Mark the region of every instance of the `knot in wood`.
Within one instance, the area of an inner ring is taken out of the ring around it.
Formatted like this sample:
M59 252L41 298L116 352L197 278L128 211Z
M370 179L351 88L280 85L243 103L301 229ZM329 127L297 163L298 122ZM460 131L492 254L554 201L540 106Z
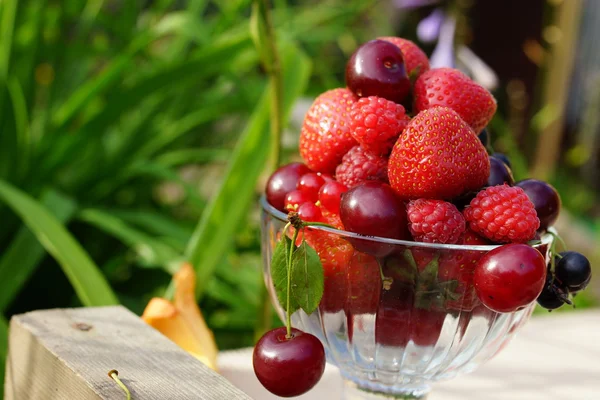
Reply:
M93 326L85 323L74 323L73 326L75 329L86 332L89 331L93 328Z

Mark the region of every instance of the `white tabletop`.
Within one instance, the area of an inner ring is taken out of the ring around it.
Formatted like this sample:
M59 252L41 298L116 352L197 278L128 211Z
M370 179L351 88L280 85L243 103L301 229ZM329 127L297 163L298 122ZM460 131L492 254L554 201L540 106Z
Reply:
M535 317L524 326L512 343L497 356L472 374L464 375L452 380L435 384L429 400L600 400L600 311L580 311L568 313L557 313ZM234 351L220 352L219 365L222 374L256 400L279 399L263 389L254 375L251 363L252 348ZM323 378L313 390L297 399L309 400L326 399L341 399L341 379L336 368L328 365Z

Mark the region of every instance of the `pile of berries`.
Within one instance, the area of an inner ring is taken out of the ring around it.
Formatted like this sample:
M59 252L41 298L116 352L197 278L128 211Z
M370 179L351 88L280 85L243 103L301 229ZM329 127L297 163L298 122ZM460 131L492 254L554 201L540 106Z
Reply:
M280 168L271 175L266 188L266 201L282 212L296 212L303 221L321 222L361 235L429 243L468 245L502 245L487 253L461 251L435 256L431 249L413 250L410 261L393 253L392 249L375 241L347 239L316 230L305 233L305 238L318 254L324 267L325 291L320 307L325 312L336 312L343 309L348 316L364 313L377 313L377 343L397 345L411 340L424 344L435 343L444 319L443 309L454 308L469 311L481 304L496 312L514 312L537 300L541 306L552 310L570 302L569 295L584 289L591 277L589 262L583 255L574 252L558 253L548 266L543 254L529 244L541 237L557 219L561 205L558 193L547 183L532 178L515 183L507 157L497 153L488 156L489 133L486 129L496 110L496 101L488 91L457 69L447 68L430 69L426 55L412 41L394 37L385 37L362 44L352 55L346 66L346 87L330 90L318 96L308 111L301 130L299 151L304 163L293 163ZM440 305L411 293L417 287L439 287L456 280L455 293ZM408 327L408 335L401 336L402 310L411 306L420 313L424 324ZM393 276L398 264L415 266L417 277ZM433 265L437 269L433 280L415 282Z

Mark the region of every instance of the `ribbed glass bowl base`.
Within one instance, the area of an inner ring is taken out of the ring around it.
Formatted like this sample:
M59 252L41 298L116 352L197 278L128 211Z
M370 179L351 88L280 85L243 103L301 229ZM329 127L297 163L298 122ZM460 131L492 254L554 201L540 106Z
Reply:
M355 377L351 380L344 377L343 400L382 400L386 399L403 400L420 400L427 399L430 389L429 385L414 383L405 385L387 386L384 387L370 381L357 381Z

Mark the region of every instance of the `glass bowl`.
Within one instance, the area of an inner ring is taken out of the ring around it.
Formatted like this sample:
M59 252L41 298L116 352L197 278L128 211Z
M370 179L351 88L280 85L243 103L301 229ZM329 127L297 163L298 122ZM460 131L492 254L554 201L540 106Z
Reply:
M328 361L339 368L345 383L345 399L384 398L425 399L430 390L430 384L438 380L454 378L457 374L471 372L498 353L530 317L536 303L512 313L496 313L481 305L475 293L472 280L474 266L481 257L496 246L470 246L430 244L362 236L349 232L316 226L305 234L306 241L317 250L323 264L325 276L325 291L318 310L309 315L300 309L291 316L292 326L317 336L324 345ZM272 301L281 319L285 321L285 311L278 302L271 279L270 265L273 252L287 221L287 216L269 205L263 196L262 201L262 250L264 262L264 278ZM547 248L553 236L547 235L536 248L547 258Z

